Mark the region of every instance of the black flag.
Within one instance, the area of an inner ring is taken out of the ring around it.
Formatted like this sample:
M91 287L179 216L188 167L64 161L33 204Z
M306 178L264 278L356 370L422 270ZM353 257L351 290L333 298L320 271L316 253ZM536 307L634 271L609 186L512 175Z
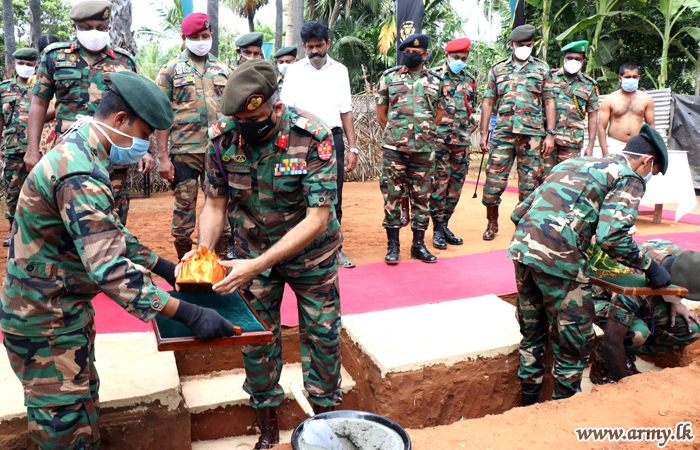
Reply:
M525 24L524 6L525 0L510 0L511 12L511 28L513 29L521 25Z
M415 33L420 33L424 12L424 5L423 0L397 0L396 26L397 52L397 65L401 65L401 57L402 53L398 49L399 45L409 36Z

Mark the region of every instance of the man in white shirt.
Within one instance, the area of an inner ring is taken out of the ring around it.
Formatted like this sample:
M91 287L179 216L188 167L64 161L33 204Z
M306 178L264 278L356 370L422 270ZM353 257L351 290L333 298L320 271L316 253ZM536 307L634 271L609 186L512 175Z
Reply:
M347 67L326 55L331 43L328 26L323 20L305 22L301 30L301 38L308 57L293 64L287 69L281 94L281 100L288 106L308 111L319 117L333 132L338 171L337 184L337 202L335 207L338 223L342 222L342 199L343 173L354 170L357 163L357 150L355 146L355 136L352 112L351 93ZM340 267L355 267L354 262L345 256L341 248L339 254ZM350 148L346 156L343 138L343 130L346 134Z

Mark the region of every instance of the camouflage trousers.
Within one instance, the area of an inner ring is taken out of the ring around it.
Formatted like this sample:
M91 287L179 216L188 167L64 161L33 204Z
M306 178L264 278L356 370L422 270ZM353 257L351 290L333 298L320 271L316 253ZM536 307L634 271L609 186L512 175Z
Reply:
M383 228L401 228L403 225L400 218L402 213L401 200L404 195L406 185L410 193L412 215L411 222L413 230L427 230L430 218L430 209L429 204L433 186L433 178L435 170L434 158L435 152L414 152L410 153L383 148L383 166L380 185L384 200L385 218L383 222Z
M496 129L493 133L491 143L491 150L486 169L486 180L484 186L482 204L488 207L500 205L501 197L507 186L508 177L514 162L517 156L518 187L520 203L526 198L537 188L541 176L542 164L540 152L544 138L539 136L520 135L502 131Z
M122 225L126 227L130 201L128 191L128 170L127 166L117 166L112 173L110 177L115 205L115 211L119 217Z
M25 155L22 153L20 154L8 154L4 155L5 164L4 175L4 184L6 191L6 200L7 210L4 216L10 220L14 220L18 200L22 186L28 175L23 159Z
M551 171L556 165L574 157L578 157L581 151L581 148L573 148L560 146L556 145L550 155L543 159L543 168L541 178L538 184L542 184Z
M613 300L602 298L595 298L595 322L603 331L609 319L620 323L628 328L623 341L626 355L651 355L678 350L700 339L700 327L693 322L691 326L692 331L688 331L686 322L680 317L676 318L675 325L671 328L670 313L670 304L664 301L662 297L652 297L648 304L642 299L643 306L636 314L624 305L635 301L636 297L619 295ZM596 348L596 355L599 362L605 367L603 354L600 348ZM653 335L651 332L652 322L654 330Z
M176 240L183 241L190 241L193 233L196 227L197 203L199 188L199 177L197 178L190 178L174 185L173 190L174 201L173 212L173 217L171 225L171 234ZM191 169L196 170L201 176L204 172L205 162L205 153L200 154L177 154L171 155L172 161L184 163ZM224 235L230 236L230 226L225 223Z
M518 374L524 389L532 392L532 387L542 384L545 371L544 356L548 342L552 347L554 358L554 392L551 399L560 399L567 398L579 392L583 370L593 349L595 335L593 330L594 308L591 283L580 283L544 273L515 261L515 274L518 293L516 312L522 338L519 349L520 357L520 366Z
M436 171L434 179L434 187L430 202L430 213L432 218L439 221L449 220L454 212L456 206L459 201L461 193L469 167L469 146L438 143L435 147L435 159Z
M274 266L268 276L258 275L242 289L243 294L273 333L274 337L271 343L241 346L247 376L243 388L249 395L252 408L278 407L284 399L284 390L279 383L283 364L282 356L280 312L285 283L289 285L296 295L299 318L299 328L304 386L314 403L323 406L339 405L342 401L341 384L341 359L339 333L341 322L337 253L315 267L305 268L303 262L292 265Z
M64 335L41 337L28 337L4 333L4 344L13 370L23 385L30 437L44 450L98 450L100 443L100 435L98 422L99 410L99 378L94 365L95 357L95 327L93 322L84 328Z

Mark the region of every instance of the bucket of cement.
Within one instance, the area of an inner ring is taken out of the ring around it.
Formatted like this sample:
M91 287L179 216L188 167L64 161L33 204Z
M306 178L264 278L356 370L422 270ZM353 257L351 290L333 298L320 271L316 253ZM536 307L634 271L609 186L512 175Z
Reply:
M365 412L342 410L322 413L306 420L297 426L293 433L291 443L294 450L325 450L309 444L304 439L304 429L306 424L313 420L322 420L326 422L336 435L345 450L411 450L410 438L404 429L394 422L382 416Z

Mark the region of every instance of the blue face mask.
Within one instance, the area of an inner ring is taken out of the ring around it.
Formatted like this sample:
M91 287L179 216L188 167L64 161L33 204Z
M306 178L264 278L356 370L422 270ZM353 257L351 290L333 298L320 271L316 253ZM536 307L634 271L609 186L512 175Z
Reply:
M450 60L449 63L449 67L452 72L456 74L460 73L465 67L466 63L460 60Z
M92 122L109 141L112 145L109 157L110 161L116 165L127 165L134 164L141 160L149 148L149 141L125 134L105 124L94 121ZM114 132L132 139L132 145L129 147L123 147L117 146L101 128L103 126L108 128Z
M636 91L638 88L638 81L640 80L633 78L623 78L621 82L621 88L625 91L630 93Z
M649 185L648 184L651 179L653 175L653 173L651 172L644 178L645 184L645 185Z

